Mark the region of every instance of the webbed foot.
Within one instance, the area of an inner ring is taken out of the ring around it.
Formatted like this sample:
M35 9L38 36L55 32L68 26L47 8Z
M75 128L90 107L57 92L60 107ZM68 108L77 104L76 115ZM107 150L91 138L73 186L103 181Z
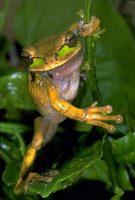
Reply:
M124 118L120 115L116 115L112 116L106 114L110 114L112 111L112 106L108 105L103 107L95 107L97 104L97 102L94 102L91 106L91 107L85 109L85 114L83 119L85 120L87 124L91 124L93 125L102 127L108 130L108 132L113 132L115 131L115 127L112 125L110 125L104 122L105 121L113 121L117 123L122 123L123 119Z
M36 173L29 173L25 180L21 181L21 182L16 184L14 189L14 193L16 194L20 194L23 193L23 188L25 192L27 192L29 185L32 184L40 182L44 182L47 183L52 181L54 176L56 176L59 172L57 170L53 170L55 171L52 171L48 173L42 173L41 175Z

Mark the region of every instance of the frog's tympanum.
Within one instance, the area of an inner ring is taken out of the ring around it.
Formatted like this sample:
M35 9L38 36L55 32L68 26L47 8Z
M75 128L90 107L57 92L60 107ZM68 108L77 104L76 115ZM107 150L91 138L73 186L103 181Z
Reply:
M94 34L99 30L99 26L100 22L96 17L92 17L91 21L87 24L83 24L82 22L78 22L72 25L68 30L63 32L59 35L54 35L47 38L41 40L34 45L23 48L22 55L29 64L28 71L28 88L31 95L38 111L42 115L35 119L34 126L34 135L32 140L23 159L19 175L19 177L14 190L16 194L21 193L21 189L24 188L26 192L30 183L42 181L50 182L55 174L51 173L46 175L42 175L35 173L29 173L37 152L40 148L50 142L54 136L57 130L58 124L64 121L66 117L83 122L89 124L102 127L111 133L115 131L115 127L104 122L110 120L120 123L122 122L122 116L118 115L112 116L106 114L112 113L112 107L109 105L102 107L96 107L96 102L89 107L84 109L82 109L75 107L71 104L72 101L76 96L78 90L80 73L80 67L82 63L83 57L82 44L78 41L78 37L83 37L90 36Z

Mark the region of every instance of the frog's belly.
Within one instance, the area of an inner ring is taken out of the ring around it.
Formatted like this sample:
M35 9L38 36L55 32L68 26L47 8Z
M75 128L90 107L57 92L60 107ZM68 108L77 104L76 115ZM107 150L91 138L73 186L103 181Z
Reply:
M44 78L43 78L37 74L36 73L33 81L30 73L28 73L28 88L34 102L39 113L45 118L57 124L65 120L67 118L59 112L54 109L51 105L50 100L48 96L47 89L48 86Z
M44 104L41 103L40 105L36 105L38 111L44 118L49 120L54 123L58 124L65 120L66 118L65 116L56 110L51 106L50 102L48 102L48 103L45 107Z

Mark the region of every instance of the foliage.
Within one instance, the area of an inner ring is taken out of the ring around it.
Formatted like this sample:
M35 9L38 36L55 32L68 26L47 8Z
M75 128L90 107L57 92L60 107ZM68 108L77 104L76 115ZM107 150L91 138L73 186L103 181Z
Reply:
M52 170L58 169L59 173L50 183L37 183L29 186L28 195L15 196L13 192L13 186L17 179L21 161L27 146L31 139L33 130L33 121L37 113L27 89L25 70L14 69L7 58L10 45L8 39L0 35L0 44L1 48L0 61L0 111L1 117L0 125L1 137L0 152L2 165L5 169L2 176L2 199L10 199L14 200L21 199L38 199L40 194L43 198L47 197L49 200L51 194L70 187L82 180L97 181L96 191L99 191L98 182L103 182L106 186L106 195L108 190L114 200L119 199L123 196L126 191L134 191L135 181L135 128L134 124L135 114L134 105L135 99L134 86L135 88L134 73L135 53L134 36L125 20L115 11L111 3L107 1L93 1L91 10L92 14L98 17L101 21L101 28L107 29L101 36L97 43L96 54L96 62L97 80L103 106L109 104L113 106L114 110L113 114L121 114L125 117L122 125L116 125L117 131L113 134L106 136L101 128L92 128L92 126L68 120L61 124L54 139L46 148L41 150L32 170L41 173ZM21 47L32 44L36 41L51 34L58 33L67 28L77 19L76 12L84 7L84 0L58 0L53 0L54 7L52 7L52 1L32 0L27 1L23 0L21 5L17 10L14 16L14 28L17 42ZM93 102L89 82L89 73L87 80L82 80L77 97L74 104L79 107L88 107ZM8 6L7 6L3 15L1 27L3 26L4 15L6 17ZM42 166L37 163L41 162ZM8 1L9 4L13 1Z

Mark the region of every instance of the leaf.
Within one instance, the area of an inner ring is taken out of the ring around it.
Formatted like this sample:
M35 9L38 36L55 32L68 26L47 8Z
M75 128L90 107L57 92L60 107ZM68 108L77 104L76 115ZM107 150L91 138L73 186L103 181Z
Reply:
M3 181L2 183L2 189L8 198L8 200L10 199L13 200L38 200L39 199L38 196L34 195L36 196L31 195L33 196L28 195L30 196L26 195L28 196L24 195L15 195L13 191L13 187L11 186L7 186L6 183L5 185ZM5 198L3 199L5 200Z
M130 181L129 175L128 171L123 163L119 163L118 168L118 177L119 183L123 190L129 191L133 191L134 189Z
M0 122L0 130L1 132L13 135L14 134L15 136L15 133L19 133L17 134L30 131L32 128L29 126L23 124L10 122Z
M111 142L112 147L112 151L116 158L118 162L135 163L135 144L134 146L135 142L135 132L131 133L121 138L117 139L115 139L115 140Z
M4 172L3 173L2 177L3 181L9 186L12 185L16 183L18 177L18 173L20 168L20 163L19 163L15 161L11 162L6 165L6 168Z
M2 160L3 160L7 163L13 160L17 160L20 159L21 155L20 156L19 148L20 148L16 140L15 139L15 135L13 140L12 140L6 137L2 136L0 136L0 156Z
M56 6L52 6L52 2L48 0L45 1L41 0L31 0L27 1L23 1L20 7L16 13L14 22L16 35L19 42L22 46L29 45L34 43L40 39L56 33L68 28L72 23L73 21L77 20L77 18L76 13L81 9L84 7L84 1L80 0L73 0L75 1L68 0L62 1L64 0L53 0L53 5L55 5Z
M50 194L59 190L64 189L71 185L80 178L81 175L84 170L92 164L95 160L100 159L100 158L102 154L102 143L101 141L97 141L97 142L90 146L85 148L81 151L72 159L68 162L65 163L60 170L59 174L56 176L54 178L50 183L46 183L40 182L42 183L37 183L30 185L29 186L28 193L37 193L41 195L41 196L45 198L46 197ZM13 162L7 165L5 170L3 174L3 180L6 184L11 185L15 183L17 179L19 167L17 163L13 163Z
M25 110L34 110L35 108L35 106L34 106L31 98L28 92L26 84L26 74L21 72L20 72L5 76L3 76L0 80L0 97L1 95L0 102L0 108L14 107L17 108Z
M102 35L98 42L97 51L97 75L99 87L103 102L103 104L110 104L114 107L114 111L118 111L123 114L125 111L125 104L128 108L128 114L131 113L135 115L134 103L135 101L135 94L134 90L135 86L135 82L134 77L135 69L134 65L135 61L135 47L133 39L133 36L124 20L122 18L112 7L111 3L108 1L92 1L93 3L92 9L92 13L98 17L101 21L101 28L105 28L106 32Z
M5 122L0 122L1 132L3 133L7 133L9 135L17 136L15 137L18 139L19 147L22 157L23 156L25 152L26 148L24 141L21 135L19 134L30 131L32 128L26 125L17 123ZM14 149L13 146L12 149Z
M94 161L90 167L89 167L83 172L82 177L83 178L91 180L96 180L101 181L107 184L110 184L109 175L108 168L106 162L102 160L98 160Z
M97 141L97 142L90 146L85 148L80 152L70 161L64 165L63 165L62 169L59 174L55 177L54 178L50 183L46 184L44 183L34 184L29 187L31 189L28 191L36 193L35 192L41 193L40 194L41 196L45 198L46 197L53 192L55 192L59 190L67 188L67 187L72 185L81 175L84 170L92 164L94 160L100 159L100 158L102 154L102 145L101 141Z

